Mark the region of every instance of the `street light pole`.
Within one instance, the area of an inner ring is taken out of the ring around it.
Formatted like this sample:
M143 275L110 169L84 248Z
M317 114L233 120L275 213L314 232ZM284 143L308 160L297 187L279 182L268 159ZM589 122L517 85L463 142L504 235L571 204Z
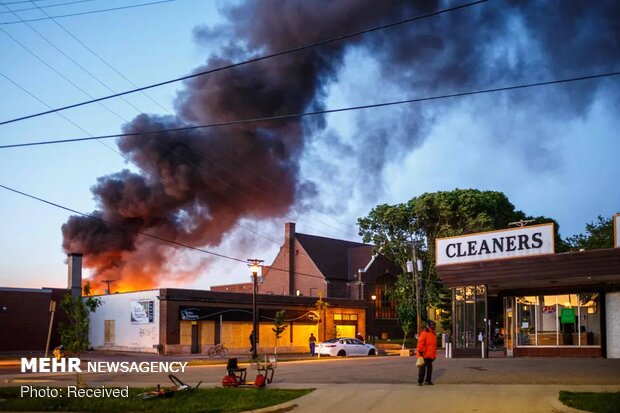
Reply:
M258 334L257 305L256 301L258 281L258 274L260 270L263 260L253 259L247 259L248 265L250 269L251 273L253 286L252 303L253 326L252 343L252 353L251 355L252 359L257 359L257 341L256 339Z
M375 339L374 330L375 330L374 326L376 314L376 299L377 297L374 293L372 296L371 294L372 306L372 319L370 325L371 330L372 344L375 345Z

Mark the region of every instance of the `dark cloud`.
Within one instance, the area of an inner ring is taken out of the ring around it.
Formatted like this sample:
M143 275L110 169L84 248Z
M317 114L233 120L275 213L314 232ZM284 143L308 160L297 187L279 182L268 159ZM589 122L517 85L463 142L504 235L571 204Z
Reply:
M129 132L283 115L324 108L330 86L337 82L349 50L361 50L377 62L382 77L393 93L386 97L383 85L359 84L378 102L398 97L410 98L585 74L618 68L620 7L616 1L583 2L579 1L532 3L492 1L484 4L354 38L188 80L175 99L176 117L140 115L123 128ZM295 205L305 205L318 194L316 186L300 176L300 162L312 135L322 132L327 123L323 117L293 119L120 139L118 147L145 171L139 174L126 171L100 178L92 190L99 206L95 214L120 225L121 231L84 218L73 217L63 226L64 250L84 252L86 265L95 268L100 275L112 269L123 277L138 277L148 286L158 283L152 275L165 264L166 250L134 234L139 230L198 246L219 245L238 220L280 217ZM223 12L229 23L213 27L198 27L194 32L196 41L209 46L221 45L197 71L218 67L263 54L277 52L443 8L446 2L374 1L280 1L254 1L226 7ZM367 111L359 114L355 143L335 145L330 157L355 156L360 172L352 181L372 190L386 164L419 146L447 103L431 106L406 106L382 113ZM587 81L582 84L512 93L505 105L539 111L545 107L545 116L573 116L581 114L590 105L600 83ZM547 168L554 151L539 152L534 167Z

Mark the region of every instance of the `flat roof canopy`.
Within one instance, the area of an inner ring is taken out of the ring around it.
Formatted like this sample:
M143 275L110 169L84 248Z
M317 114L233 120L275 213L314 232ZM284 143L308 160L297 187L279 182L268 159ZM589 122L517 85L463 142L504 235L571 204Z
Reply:
M476 262L472 263L436 266L436 272L443 283L450 287L456 287L476 285L487 285L490 293L513 290L528 289L549 289L569 287L589 287L620 288L620 248L606 249L544 255Z

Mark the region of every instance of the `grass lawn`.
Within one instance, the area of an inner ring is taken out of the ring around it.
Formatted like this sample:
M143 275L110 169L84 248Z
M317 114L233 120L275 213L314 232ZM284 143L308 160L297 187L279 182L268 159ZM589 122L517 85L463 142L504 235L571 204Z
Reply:
M45 397L41 398L20 396L20 387L0 388L0 411L56 411L79 412L149 412L153 413L162 412L180 413L189 412L193 413L208 412L237 412L261 408L278 404L300 397L312 391L312 389L229 388L211 388L199 389L188 392L176 392L171 397L143 400L135 395L151 389L129 388L129 397L113 397L91 398L67 397L65 388L64 397L53 398Z
M602 393L578 392L560 391L559 400L568 406L578 409L598 413L617 413L620 408L620 392L606 392Z

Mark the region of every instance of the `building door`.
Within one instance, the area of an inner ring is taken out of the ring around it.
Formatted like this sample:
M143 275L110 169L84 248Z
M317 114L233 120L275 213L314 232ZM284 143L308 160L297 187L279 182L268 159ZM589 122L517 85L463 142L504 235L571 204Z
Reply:
M454 356L482 357L481 349L482 343L488 335L487 297L486 288L483 284L478 286L466 286L453 289L453 303L454 307L453 318L453 328Z
M110 345L115 344L115 320L104 320L104 344L106 345Z
M191 332L191 353L195 354L200 352L199 347L199 334L198 323L194 321L193 323L192 321Z
M337 338L345 337L349 337L350 338L355 337L356 327L355 325L336 325L336 332Z

